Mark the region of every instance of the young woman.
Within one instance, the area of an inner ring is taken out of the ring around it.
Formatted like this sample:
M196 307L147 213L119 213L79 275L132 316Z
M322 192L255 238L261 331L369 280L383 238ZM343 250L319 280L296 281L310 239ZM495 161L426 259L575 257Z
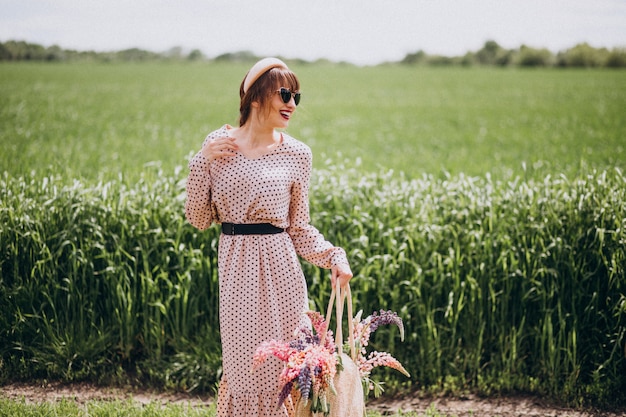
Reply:
M279 378L283 365L281 361L268 361L259 371L251 372L253 353L264 340L292 340L295 329L306 319L302 313L308 309L306 281L300 266L298 255L317 266L330 269L333 285L337 279L342 286L353 277L344 250L329 243L310 222L308 192L312 166L312 156L310 148L282 131L287 128L301 97L299 80L280 59L266 58L256 63L245 76L240 87L240 127L225 125L207 136L201 150L190 160L185 211L188 222L200 229L205 229L213 223L221 223L218 257L220 299L220 328L223 358L223 374L218 393L218 417L244 417L287 416L293 413L288 400L284 407L278 408Z

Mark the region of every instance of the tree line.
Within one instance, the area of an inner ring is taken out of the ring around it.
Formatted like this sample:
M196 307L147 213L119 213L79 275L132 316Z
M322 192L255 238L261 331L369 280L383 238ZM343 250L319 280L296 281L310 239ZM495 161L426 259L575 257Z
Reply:
M159 53L137 48L133 48L117 51L99 52L91 50L83 51L62 48L57 45L46 47L38 44L22 41L10 40L5 42L0 42L0 61L43 61L52 62L85 61L111 62L118 61L122 62L133 61L176 60L200 60L205 59L201 51L197 50L193 50L187 54L183 54L182 47L174 47L164 52Z
M603 67L610 68L626 68L626 48L615 48L611 50L604 48L595 48L586 43L580 43L573 47L555 54L546 48L535 48L523 45L517 49L505 49L496 42L491 40L486 42L482 48L475 52L467 52L464 56L451 57L436 55L428 55L423 51L407 54L401 63L412 65L427 65L438 66L455 65L470 66L477 65L506 67L510 66L531 67L550 67L599 68Z
M385 64L394 64L434 66L458 66L543 67L602 68L626 68L626 47L609 49L605 48L596 48L586 43L581 43L556 54L545 48L535 48L523 45L516 49L505 49L494 40L488 40L479 51L471 51L462 56L449 56L428 54L422 50L407 54L402 60ZM207 57L200 49L194 49L186 53L182 47L175 47L163 52L155 52L137 48L126 49L118 51L100 52L91 50L81 51L61 48L57 45L46 47L38 44L22 41L10 40L5 42L0 42L0 61L36 61L59 62L82 61L109 62L174 61L254 61L260 58L250 51L244 51L223 54L212 58ZM297 59L305 64L308 61Z

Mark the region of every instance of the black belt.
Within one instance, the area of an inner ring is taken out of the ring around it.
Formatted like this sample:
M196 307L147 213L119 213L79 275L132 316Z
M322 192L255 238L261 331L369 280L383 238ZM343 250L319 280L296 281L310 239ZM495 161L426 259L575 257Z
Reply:
M269 223L248 224L244 224L222 223L222 233L229 235L241 235L264 234L275 234L284 232L284 229L275 226Z

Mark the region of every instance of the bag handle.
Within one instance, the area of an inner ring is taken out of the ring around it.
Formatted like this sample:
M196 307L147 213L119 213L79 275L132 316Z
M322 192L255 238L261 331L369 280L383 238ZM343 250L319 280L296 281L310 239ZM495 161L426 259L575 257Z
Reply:
M349 334L348 338L350 347L351 360L356 361L357 356L356 351L356 347L354 341L352 298L349 283L346 283L345 287L342 291L339 280L336 280L336 288L333 286L326 314L325 329L321 340L321 344L324 344L326 335L332 314L333 303L336 301L335 308L337 325L335 335L335 343L338 348L338 353L341 353L343 344L342 324L343 322L343 308L347 299L348 329Z

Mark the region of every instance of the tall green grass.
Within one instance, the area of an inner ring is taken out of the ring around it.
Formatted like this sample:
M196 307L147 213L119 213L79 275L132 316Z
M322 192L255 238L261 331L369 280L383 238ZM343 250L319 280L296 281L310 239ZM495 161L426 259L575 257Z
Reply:
M6 173L2 181L1 225L2 257L1 263L2 331L2 351L29 361L17 375L32 376L54 376L69 380L101 378L114 382L123 370L163 384L173 379L178 387L209 389L217 380L219 368L219 329L217 325L217 289L214 233L199 234L186 223L181 213L180 181L169 178L153 183L140 181L130 189L118 182L102 183L89 187L77 181L67 186L57 178L47 177L41 180L8 177Z
M315 195L328 195L315 219L331 238L351 248L350 259L358 263L358 297L363 307L389 309L402 312L408 326L405 347L395 341L394 335L379 335L378 344L401 350L401 360L421 386L481 387L486 390L520 390L579 400L588 396L605 401L623 390L626 360L626 262L625 237L626 184L620 171L601 171L575 178L547 177L541 181L516 179L506 182L463 176L439 180L429 177L411 181L396 181L388 174L355 180L348 185L332 175L322 177L326 183Z
M357 307L368 313L382 308L397 311L406 323L406 340L402 344L392 329L379 329L372 345L395 354L410 372L412 379L382 373L390 387L419 387L427 389L473 389L488 393L523 390L578 404L624 404L626 383L626 272L626 179L619 170L590 171L577 177L558 176L535 180L494 181L488 177L452 176L440 179L430 175L408 181L386 172L365 175L360 171L339 166L315 172L311 195L313 221L332 242L347 248L356 278L353 285ZM34 377L123 382L129 378L181 389L212 390L220 374L216 261L216 228L200 233L183 221L184 170L172 176L160 176L128 186L118 179L93 185L50 177L42 179L4 175L0 187L0 283L0 349L3 378ZM322 311L330 292L328 273L304 263L312 306Z

